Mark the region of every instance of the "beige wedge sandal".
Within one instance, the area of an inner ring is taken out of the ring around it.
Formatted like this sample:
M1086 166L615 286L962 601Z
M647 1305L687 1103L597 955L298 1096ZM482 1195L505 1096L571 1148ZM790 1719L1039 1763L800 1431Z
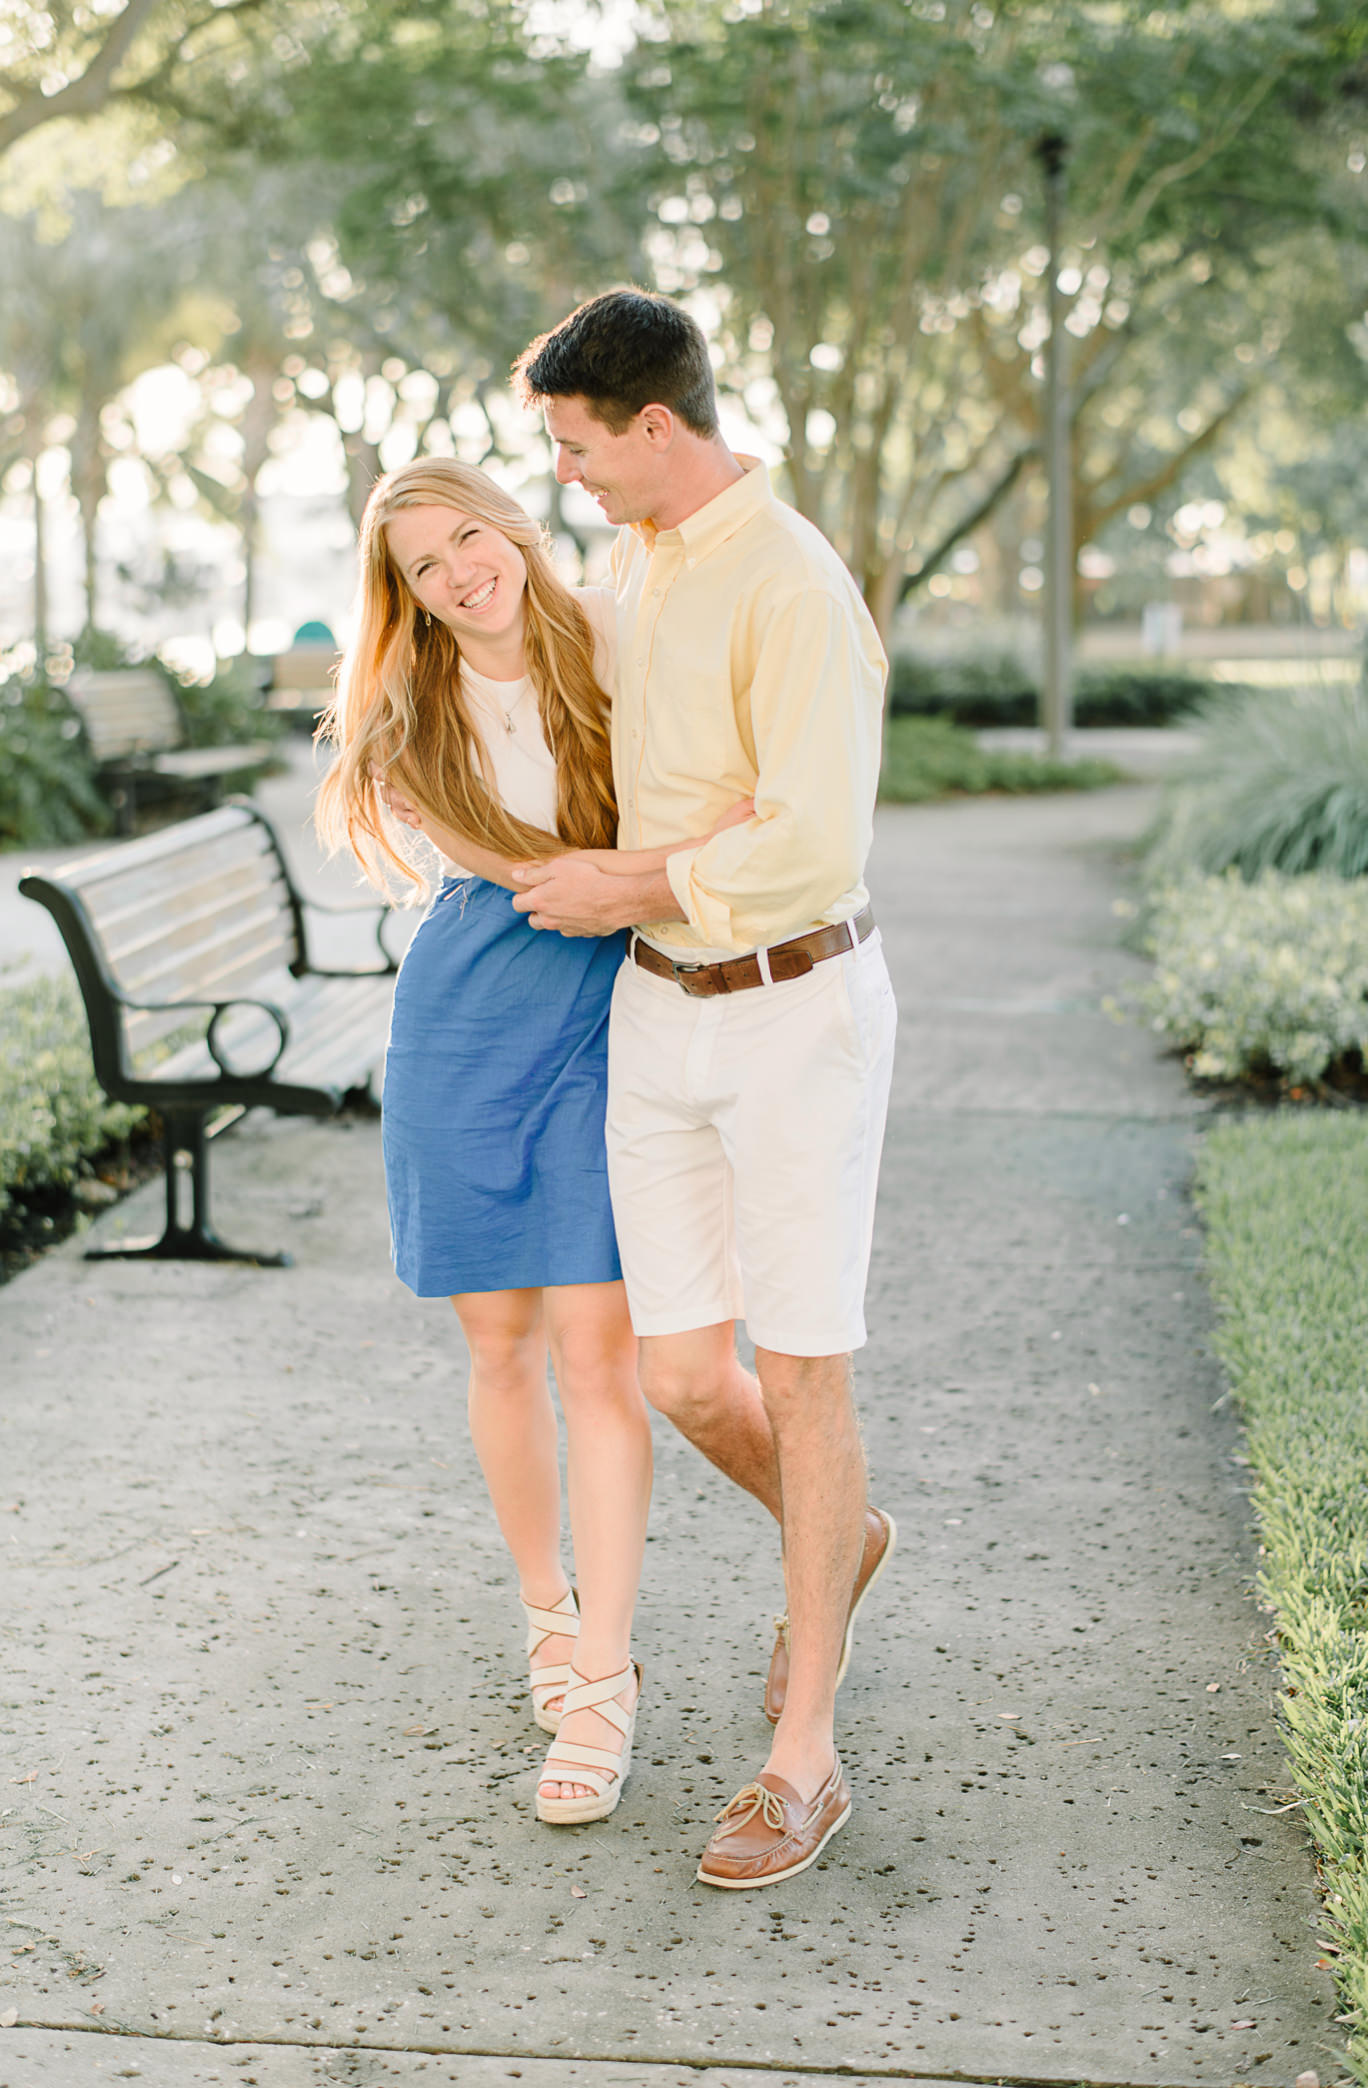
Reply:
M561 1714L547 1709L550 1699L563 1696L571 1674L569 1662L535 1664L536 1654L550 1636L577 1638L580 1626L577 1599L573 1588L567 1587L565 1594L553 1609L540 1608L519 1597L528 1623L526 1650L530 1666L530 1684L535 1722L544 1732L557 1733Z
M639 1707L642 1672L640 1665L631 1661L621 1672L595 1680L586 1680L571 1667L569 1687L565 1691L562 1718L579 1709L591 1709L618 1730L623 1738L619 1751L556 1739L538 1775L536 1817L551 1824L575 1824L603 1819L616 1810L629 1769L636 1716ZM545 1797L539 1785L548 1781L590 1785L592 1796L575 1798ZM638 1695L629 1713L615 1700L636 1675Z

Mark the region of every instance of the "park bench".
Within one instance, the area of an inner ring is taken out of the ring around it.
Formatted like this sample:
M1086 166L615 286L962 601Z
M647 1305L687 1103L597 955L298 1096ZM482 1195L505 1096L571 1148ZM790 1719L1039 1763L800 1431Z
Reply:
M64 691L80 717L102 781L114 807L118 832L131 833L139 787L153 782L198 791L208 803L216 803L225 778L268 762L275 750L266 740L233 746L187 748L182 720L170 684L154 667L101 672L79 670L71 675Z
M166 1167L166 1223L160 1239L93 1250L108 1254L288 1264L289 1256L235 1251L214 1235L209 1218L208 1135L254 1106L283 1114L329 1115L338 1111L349 1094L368 1086L386 1042L396 963L383 941L387 907L319 907L319 912L373 914L379 961L368 969L324 970L310 963L305 917L312 906L295 889L270 822L245 800L19 881L21 893L49 908L62 932L84 998L96 1076L111 1099L156 1110L163 1126ZM193 1209L188 1225L179 1212L181 1155L188 1156Z
M338 659L336 650L330 643L295 644L270 662L270 706L274 710L301 714L307 721L332 702Z

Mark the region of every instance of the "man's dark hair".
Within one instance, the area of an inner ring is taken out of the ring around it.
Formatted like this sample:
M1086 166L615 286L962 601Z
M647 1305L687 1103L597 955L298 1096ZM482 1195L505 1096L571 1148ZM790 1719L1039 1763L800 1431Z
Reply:
M660 295L628 287L607 292L585 302L556 327L533 341L513 365L513 387L524 404L537 405L552 397L583 397L596 417L619 435L645 406L655 403L669 407L696 435L711 437L719 431L713 374L705 339L696 322L682 309Z

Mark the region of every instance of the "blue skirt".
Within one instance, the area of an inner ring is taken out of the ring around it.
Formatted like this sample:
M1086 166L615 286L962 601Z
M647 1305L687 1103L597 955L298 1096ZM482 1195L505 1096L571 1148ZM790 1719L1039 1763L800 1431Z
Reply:
M397 980L384 1082L382 1134L394 1260L399 1278L419 1296L612 1281L621 1275L607 1186L604 1133L609 1002L626 937L572 939L531 928L504 889L479 878L446 879L408 948Z

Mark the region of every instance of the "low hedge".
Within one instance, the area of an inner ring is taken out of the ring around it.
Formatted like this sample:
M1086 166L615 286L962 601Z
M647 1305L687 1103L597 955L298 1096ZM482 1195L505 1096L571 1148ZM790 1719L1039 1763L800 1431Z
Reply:
M972 728L1033 725L1039 722L1040 692L1038 681L1014 654L938 655L903 651L892 659L889 700L894 715L941 715ZM1199 677L1167 667L1085 669L1076 677L1073 715L1080 728L1164 726L1194 710L1210 693L1209 684Z
M1189 1056L1189 1069L1197 1077L1228 1080L1275 1075L1296 1083L1319 1081L1337 1070L1357 1071L1368 1057L1368 879L1348 881L1326 872L1293 877L1270 871L1249 884L1232 870L1220 877L1182 879L1151 893L1145 943L1156 969L1134 996L1154 1029Z
M43 977L0 989L0 1233L17 1218L24 1200L38 1192L74 1185L92 1157L143 1121L147 1112L108 1100L97 1084L90 1055L86 1018L73 980Z
M1219 1314L1218 1347L1245 1422L1257 1484L1253 1500L1262 1538L1261 1593L1274 1611L1283 1678L1281 1726L1306 1824L1315 1844L1324 1894L1324 1951L1333 1960L1354 2079L1368 2084L1368 1548L1368 1116L1287 1111L1276 1116L1221 1125L1206 1139L1199 1164L1198 1199L1207 1227L1206 1263Z
M1040 756L981 748L972 733L944 718L893 717L888 726L879 796L887 802L923 802L954 794L1019 793L1098 787L1119 781L1118 771L1112 765L1094 760L1056 762Z

